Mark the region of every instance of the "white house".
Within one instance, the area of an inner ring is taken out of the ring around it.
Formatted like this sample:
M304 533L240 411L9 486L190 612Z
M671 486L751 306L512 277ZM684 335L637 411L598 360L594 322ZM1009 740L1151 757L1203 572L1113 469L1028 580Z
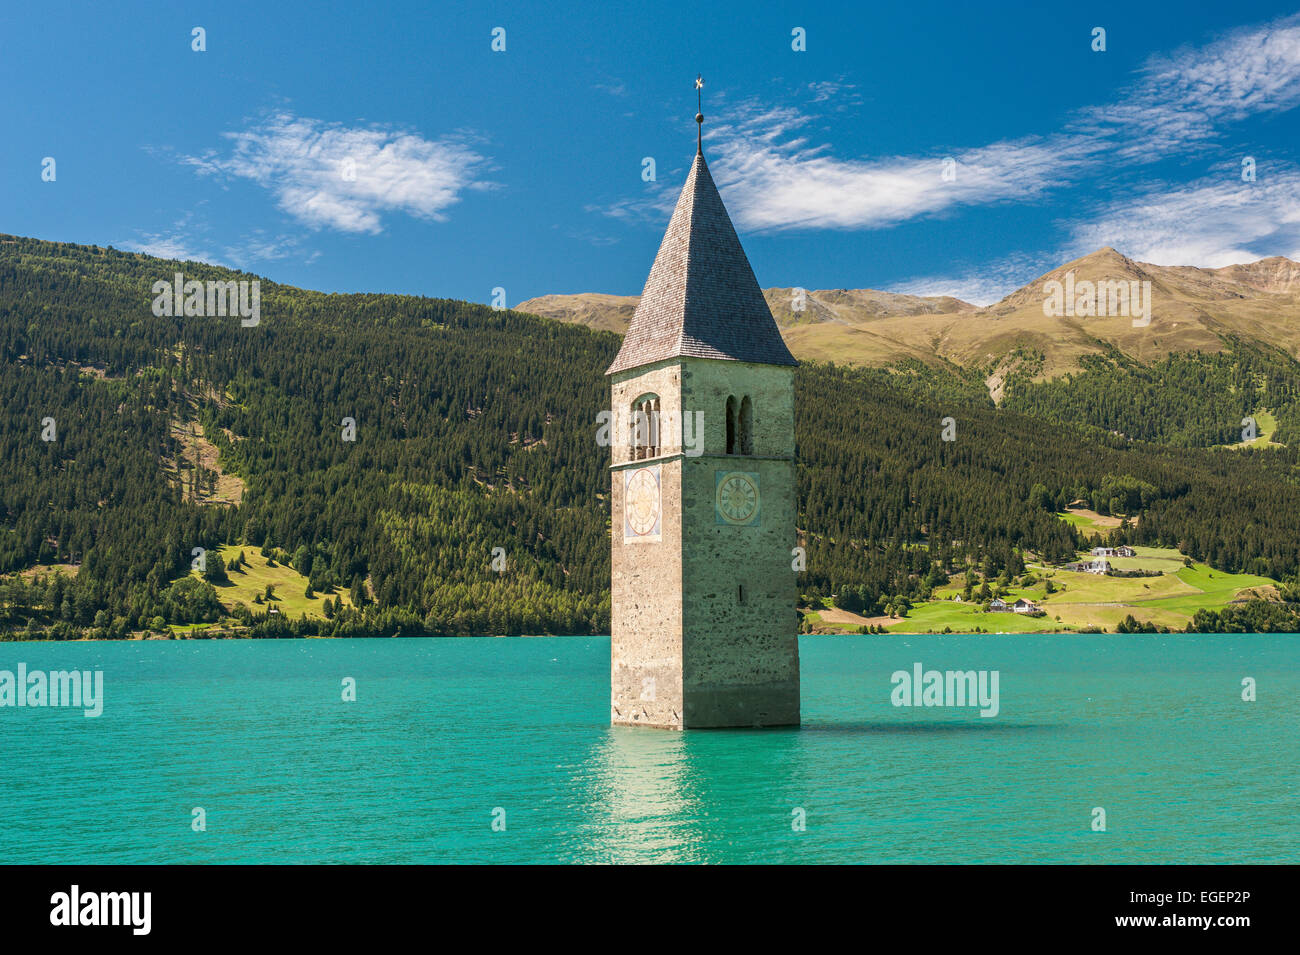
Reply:
M1095 547L1090 552L1093 557L1135 557L1136 553L1134 549L1127 545L1122 545L1114 548L1102 547Z
M1099 574L1106 574L1110 569L1109 562L1104 558L1099 558L1094 560L1082 561L1071 563L1064 565L1063 569L1069 571Z
M1039 607L1032 601L1020 597L1012 606L1013 612L1021 614L1030 614L1038 611Z

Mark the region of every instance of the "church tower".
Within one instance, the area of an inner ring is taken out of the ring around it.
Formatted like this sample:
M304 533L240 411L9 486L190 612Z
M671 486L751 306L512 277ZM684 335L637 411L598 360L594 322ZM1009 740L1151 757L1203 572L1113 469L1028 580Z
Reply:
M615 437L612 457L611 722L673 729L797 725L800 721L797 592L792 550L797 545L793 378L796 362L783 341L710 174L700 146L619 353L609 369Z

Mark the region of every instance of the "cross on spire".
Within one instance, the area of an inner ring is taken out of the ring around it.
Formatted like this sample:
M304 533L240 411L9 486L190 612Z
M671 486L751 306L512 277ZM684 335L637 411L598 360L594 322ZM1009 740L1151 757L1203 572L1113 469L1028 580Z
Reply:
M697 153L702 154L702 124L704 118L702 112L702 89L704 82L701 75L697 73L697 78L695 82L695 87L697 91L697 114L695 118L697 123Z

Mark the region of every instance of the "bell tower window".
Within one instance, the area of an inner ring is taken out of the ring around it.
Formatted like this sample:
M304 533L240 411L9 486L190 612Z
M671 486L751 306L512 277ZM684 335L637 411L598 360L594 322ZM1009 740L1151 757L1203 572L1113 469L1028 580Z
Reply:
M745 396L740 404L739 427L739 453L743 455L750 455L754 454L753 443L753 411L750 396Z
M728 396L725 409L726 427L726 454L737 454L737 410L735 396Z
M641 460L657 456L660 452L660 400L658 396L647 394L635 400L632 406L632 424L633 460Z

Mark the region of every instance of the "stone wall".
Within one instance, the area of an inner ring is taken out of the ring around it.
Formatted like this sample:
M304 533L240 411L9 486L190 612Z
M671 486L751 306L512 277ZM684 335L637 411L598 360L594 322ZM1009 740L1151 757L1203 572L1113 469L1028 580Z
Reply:
M667 428L661 429L660 444L666 453L647 461L633 461L626 428L633 401L650 392L660 397L661 415L680 414L680 369L674 361L615 376L611 405L619 424L612 449L611 568L611 723L683 729L682 632L681 459L672 453L681 449ZM642 466L658 466L661 485L661 534L658 542L624 543L624 474Z
M636 462L622 441L613 447L611 713L613 723L679 728L714 726L790 725L799 723L799 678L795 574L791 567L796 520L792 368L681 357L614 376L611 407L626 427L634 400L651 393L659 396L662 419L659 456ZM661 477L661 540L624 543L624 472L656 464ZM735 471L758 476L759 506L756 523L740 526L719 521L715 507L717 473ZM727 396L750 397L753 409L753 455L725 455ZM703 411L703 454L682 454L681 416L683 412Z
M685 361L685 406L705 409L705 455L687 460L682 507L683 547L683 679L687 726L798 725L800 717L797 587L791 552L796 543L796 490L794 464L793 368L718 361ZM758 476L759 506L757 523L747 527L719 522L714 502L718 473L735 471ZM727 396L749 397L753 406L753 455L725 455L725 409Z

